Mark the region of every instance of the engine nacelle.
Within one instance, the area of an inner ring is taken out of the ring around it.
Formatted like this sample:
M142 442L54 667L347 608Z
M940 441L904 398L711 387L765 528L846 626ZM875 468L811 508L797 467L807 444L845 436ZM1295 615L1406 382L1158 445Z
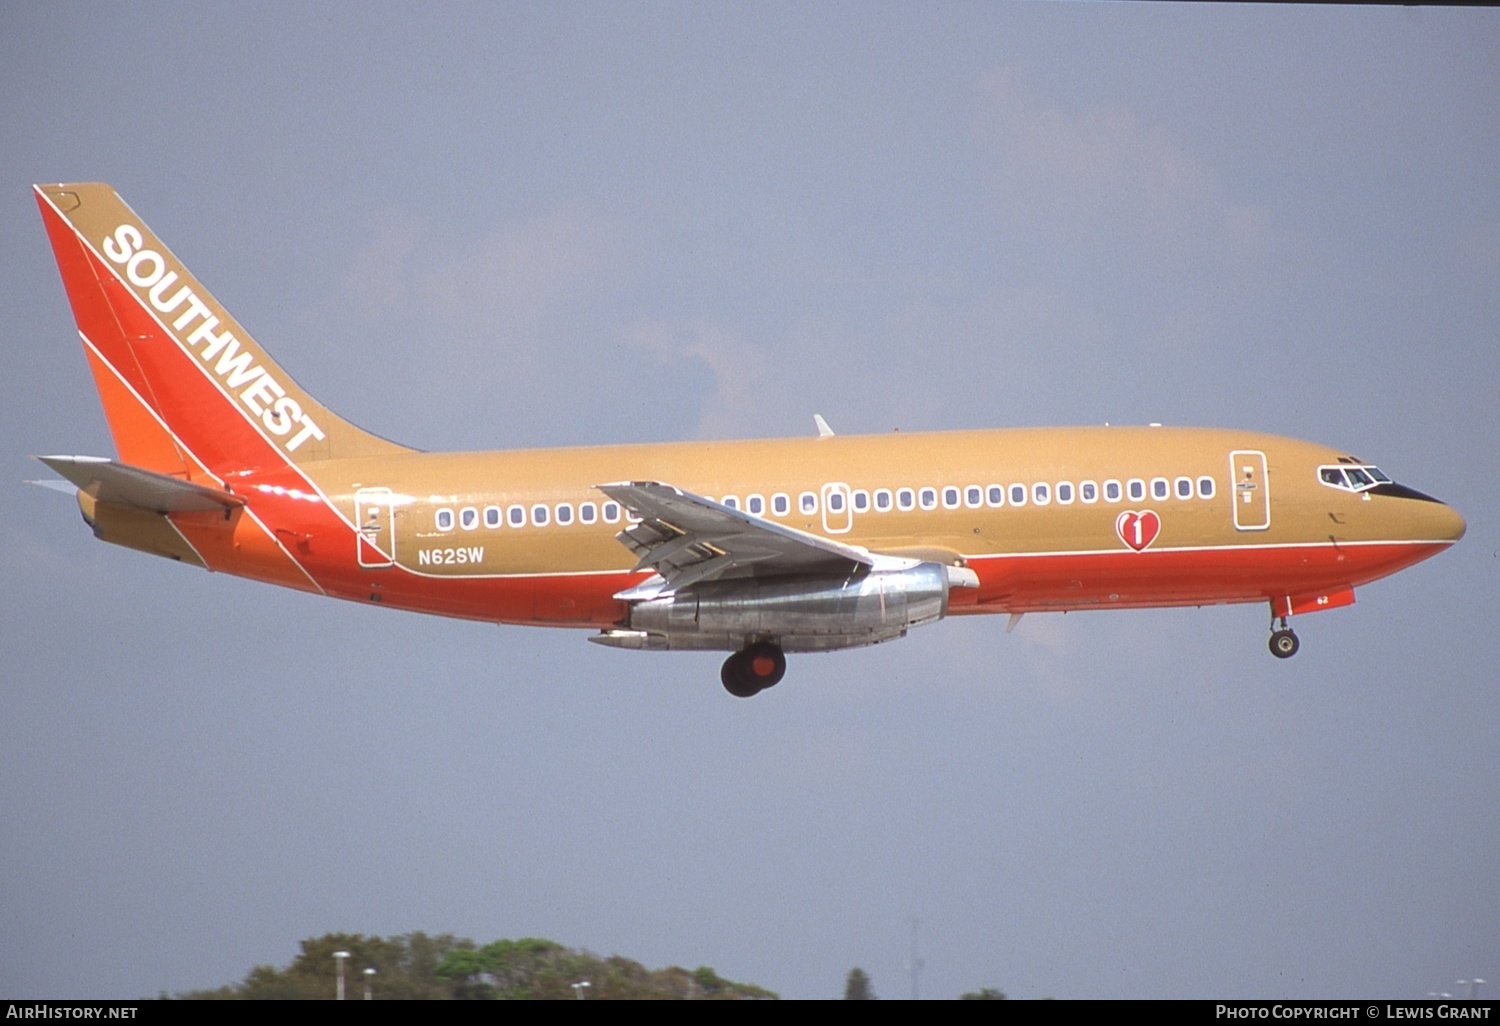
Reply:
M746 578L709 582L643 600L631 606L629 629L662 637L660 648L740 648L747 637L775 637L787 651L840 648L872 644L902 636L912 627L936 621L946 615L950 587L977 585L972 571L929 562L892 569L874 569L846 577ZM658 647L643 640L642 647Z

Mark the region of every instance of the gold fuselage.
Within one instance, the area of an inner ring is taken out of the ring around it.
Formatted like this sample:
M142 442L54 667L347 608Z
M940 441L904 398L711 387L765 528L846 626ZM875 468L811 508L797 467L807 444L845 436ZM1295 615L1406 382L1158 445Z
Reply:
M1004 430L444 454L411 453L304 464L299 472L243 473L228 484L298 543L291 548L311 576L333 593L488 619L603 625L622 615L609 596L629 584L634 559L614 537L627 523L604 521L607 498L594 486L624 479L661 481L742 508L759 495L766 520L875 551L970 565L981 578L978 593L953 611L1013 611L1248 601L1356 587L1424 557L1462 536L1463 520L1443 503L1337 489L1320 482L1318 469L1351 457L1323 446L1270 435L1215 429L1097 427ZM577 577L581 596L543 601L509 601L487 611L463 600L450 610L441 598L443 582L510 582L510 591L567 592L566 580ZM351 529L330 548L327 528L297 521L312 499L290 496L304 474ZM1160 529L1137 551L1120 532L1121 515L1154 513ZM352 528L372 521L383 534L364 566L355 566ZM1256 479L1248 492L1230 455L1255 463ZM789 511L779 516L772 503L786 495ZM903 490L911 491L912 508L899 508ZM890 509L875 508L882 492L890 494ZM593 523L580 519L591 503Z

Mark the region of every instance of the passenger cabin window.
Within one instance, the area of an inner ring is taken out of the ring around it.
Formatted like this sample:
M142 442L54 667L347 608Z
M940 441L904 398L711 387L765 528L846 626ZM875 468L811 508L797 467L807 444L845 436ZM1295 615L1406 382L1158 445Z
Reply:
M765 508L765 502L764 497L758 494L753 494L747 497L747 511L753 515L760 516L764 514Z
M739 509L739 500L737 496L729 495L722 498L722 505L723 505L731 509Z
M538 504L533 506L531 512L532 522L534 526L541 527L546 526L549 521L549 507L543 504Z
M479 511L474 507L466 507L461 510L460 517L460 523L464 530L473 530L479 526Z
M799 495L799 508L803 514L810 515L816 513L818 500L816 494L811 492L804 492Z
M897 505L900 510L904 511L908 511L914 508L915 504L915 494L911 488L900 488L897 493Z
M986 496L987 504L991 507L1002 507L1005 501L1004 488L996 484L990 484L986 490Z
M436 525L439 531L451 531L454 525L454 513L452 509L448 508L441 508L436 511Z
M960 493L958 488L950 486L943 488L942 497L944 508L949 509L953 509L958 507L960 503Z
M925 487L920 490L919 495L919 504L923 510L930 510L936 508L937 502L936 490L930 487Z
M507 510L507 515L509 526L518 528L524 526L526 521L526 515L524 507L517 505L510 505Z
M1200 499L1209 499L1213 498L1215 491L1214 478L1207 476L1199 478L1197 482L1197 492Z
M875 509L880 512L888 512L892 507L893 498L890 490L882 488L875 491L874 496Z
M1092 481L1083 481L1079 487L1079 495L1082 502L1091 504L1097 501L1098 497L1098 487L1096 483Z
M487 528L492 529L500 527L503 519L500 507L491 505L484 508L484 523Z
M870 495L868 491L862 490L857 490L852 493L852 504L854 511L863 513L868 511L870 507Z
M790 497L785 493L776 493L772 499L772 510L775 515L780 516L784 516L788 514L790 510Z
M1166 478L1154 478L1151 483L1151 490L1153 498L1159 501L1166 500L1170 495L1170 485Z
M1032 498L1035 505L1042 506L1047 505L1050 501L1050 497L1049 486L1045 483L1035 483L1032 488Z
M604 503L602 507L602 519L609 524L613 524L619 521L621 514L621 507L616 501L610 501Z
M836 513L843 512L844 508L844 495L839 491L835 490L830 492L827 498L828 507L830 511Z
M1074 500L1074 492L1073 485L1068 482L1059 482L1056 487L1056 496L1057 502L1061 505L1071 504Z
M1107 502L1116 503L1120 501L1122 497L1122 490L1121 483L1117 480L1109 480L1104 483L1104 496Z
M573 509L571 505L564 503L557 506L555 510L555 516L556 522L560 525L567 525L571 523L573 519Z
M983 490L977 486L968 486L965 490L965 506L971 509L978 508L983 504Z
M595 523L597 519L597 507L595 503L591 502L585 502L580 504L578 512L580 522L587 525Z
M1128 483L1128 495L1132 501L1139 501L1145 498L1145 482L1141 479L1131 479Z
M1190 478L1180 477L1175 479L1174 484L1176 494L1179 499L1191 499L1193 496L1193 484Z
M1010 502L1012 506L1020 507L1026 505L1026 489L1024 485L1019 484L1010 485Z

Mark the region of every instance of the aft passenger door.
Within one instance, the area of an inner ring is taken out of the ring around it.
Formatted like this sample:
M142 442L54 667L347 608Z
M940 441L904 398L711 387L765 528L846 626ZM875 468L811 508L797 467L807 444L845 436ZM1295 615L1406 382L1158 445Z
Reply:
M1230 453L1230 463L1235 527L1242 531L1266 530L1270 525L1270 510L1267 466L1264 452L1256 450L1237 450Z
M392 493L389 488L365 488L355 494L355 507L358 541L358 565L369 568L382 568L391 566L395 558L395 531Z

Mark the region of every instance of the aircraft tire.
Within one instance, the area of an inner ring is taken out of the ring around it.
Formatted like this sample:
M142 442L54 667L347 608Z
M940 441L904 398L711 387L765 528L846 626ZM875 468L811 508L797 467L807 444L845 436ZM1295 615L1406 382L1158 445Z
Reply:
M721 669L721 681L726 690L733 696L739 698L754 697L762 688L750 678L743 651L730 655L724 662Z
M786 669L785 655L779 646L769 642L762 642L749 646L742 654L747 677L755 681L758 691L777 685L783 677Z
M1272 633L1269 643L1270 652L1279 659L1286 659L1296 654L1300 646L1299 640L1291 629L1282 629Z
M784 675L786 666L785 656L780 647L768 642L760 642L728 657L721 668L721 681L728 692L735 697L748 698L778 683Z

